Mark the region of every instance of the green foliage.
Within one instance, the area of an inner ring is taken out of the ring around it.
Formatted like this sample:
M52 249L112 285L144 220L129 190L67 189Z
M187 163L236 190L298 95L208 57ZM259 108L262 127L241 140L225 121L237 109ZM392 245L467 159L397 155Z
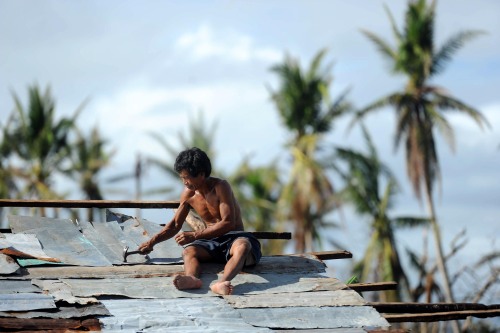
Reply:
M76 119L81 111L81 107L75 111L72 117L56 119L55 110L55 104L48 86L43 94L36 84L28 88L28 104L26 108L14 92L15 109L4 128L2 146L2 152L10 156L14 156L19 162L19 167L15 167L17 177L22 180L19 195L25 198L52 199L61 197L53 189L52 179L55 172L59 172L64 168L64 163L68 158L70 153L69 136L75 125Z
M370 239L365 250L364 257L355 265L354 272L363 281L377 280L388 281L395 281L399 284L396 292L390 291L381 293L380 297L385 301L400 301L405 295L409 295L409 285L406 273L403 268L397 247L394 230L398 225L396 221L407 226L423 224L426 219L413 217L391 218L388 211L392 205L392 199L397 189L396 180L388 168L380 160L370 137L366 129L362 127L365 140L368 150L368 154L344 148L336 148L336 155L331 159L337 161L334 167L347 185L341 192L345 201L353 205L357 213L369 216Z
M294 240L297 253L312 250L314 242L320 243L322 238L319 230L324 227L333 224L325 218L336 206L333 187L317 157L320 146L322 135L330 131L334 120L350 110L350 105L345 99L347 93L342 94L335 102L331 102L329 92L332 79L329 71L331 66L322 67L322 62L327 50L321 50L313 59L308 69L303 70L297 60L287 56L283 63L274 66L270 69L279 76L280 86L276 91L271 91L271 97L274 102L283 122L292 135L289 145L291 155L293 159L288 182L283 189L279 201L279 208L283 220L294 221Z

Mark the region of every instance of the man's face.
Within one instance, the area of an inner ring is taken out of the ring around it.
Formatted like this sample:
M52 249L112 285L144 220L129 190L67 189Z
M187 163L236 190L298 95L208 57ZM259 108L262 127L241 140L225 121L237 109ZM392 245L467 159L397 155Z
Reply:
M182 170L179 174L180 178L182 181L185 187L193 191L197 190L203 183L205 179L204 174L202 173L195 177L191 176L187 170Z

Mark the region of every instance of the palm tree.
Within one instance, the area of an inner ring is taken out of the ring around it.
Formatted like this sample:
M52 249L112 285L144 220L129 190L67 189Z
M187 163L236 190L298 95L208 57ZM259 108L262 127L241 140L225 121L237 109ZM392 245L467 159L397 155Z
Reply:
M87 138L77 130L77 141L72 145L71 166L64 172L70 176L75 176L79 178L79 182L80 188L85 195L86 199L93 200L104 200L102 193L97 177L104 167L109 166L110 160L115 151L107 152L104 148L107 143L106 139L102 139L97 127L94 127ZM88 220L93 222L93 210L91 207L88 212Z
M297 252L312 251L313 243L321 241L319 229L327 223L326 216L335 206L333 186L327 176L324 168L317 160L320 149L320 143L326 133L331 129L333 120L347 111L349 106L345 99L346 93L342 94L335 102L331 102L328 90L331 83L330 66L322 67L322 62L327 50L321 50L313 59L307 72L302 70L297 60L287 56L284 63L273 66L271 70L279 76L280 86L277 91L271 91L271 95L283 122L292 135L289 145L293 161L288 184L284 188L280 197L280 204L284 219L295 221L294 234L295 248Z
M362 127L363 132L368 149L368 155L349 149L337 148L333 160L338 164L333 166L346 182L345 188L340 192L347 202L352 203L357 213L370 216L370 223L371 237L363 258L357 265L355 270L361 281L368 281L372 279L376 281L396 281L398 288L394 291L388 291L376 295L381 297L382 301L401 301L404 297L408 298L410 291L408 279L402 265L399 252L397 248L394 230L398 227L404 226L409 227L428 223L427 219L408 217L390 218L389 211L392 206L392 200L397 191L397 183L391 172L379 159L376 150L366 129ZM345 172L337 165L342 162L348 166ZM382 188L385 180L385 189Z
M248 158L245 158L229 178L230 183L232 184L234 193L240 205L244 221L251 228L256 231L271 231L269 230L282 231L281 226L277 224L277 219L276 215L278 198L281 188L278 169L276 161L267 166L255 167L251 166ZM262 247L263 253L275 254L283 252L283 242L279 240L268 240L262 242Z
M445 116L445 112L458 111L470 117L481 127L488 123L480 112L451 95L443 88L430 83L431 79L442 72L457 50L466 42L479 35L480 31L463 31L452 36L437 50L434 44L434 34L436 1L432 1L429 6L425 0L416 0L409 3L406 14L404 27L400 32L391 14L387 9L397 46L393 47L374 33L367 31L362 31L378 48L381 53L390 63L395 74L401 74L408 79L404 90L393 93L378 100L359 111L358 118L365 116L369 112L387 106L393 106L396 112L397 122L395 141L396 149L404 140L406 151L407 172L415 194L420 200L424 191L435 241L436 255L443 282L447 302L453 302L453 296L443 254L440 229L436 216L433 197L433 189L436 179L440 180L440 170L434 135L435 129L443 134L453 149L454 145L453 130Z
M211 159L213 165L215 160L215 152L213 145L217 122L208 126L201 111L200 111L197 118L190 118L188 125L188 130L186 135L183 131L179 131L178 134L180 148L173 147L161 134L153 132L150 133L151 137L158 143L160 144L168 158L166 159L160 158L157 156L149 156L147 159L148 163L156 166L166 174L174 179L178 180L178 175L173 166L177 154L182 150L192 147L197 147L206 152ZM212 169L217 171L214 172L219 174L219 173L212 164Z
M21 162L19 169L19 174L23 181L24 186L20 188L20 195L25 198L44 199L54 199L61 198L60 194L56 193L53 188L53 178L56 172L61 170L70 153L70 147L68 140L70 132L74 129L75 121L82 108L83 104L76 110L71 118L63 117L57 121L55 111L55 103L51 95L51 91L48 86L42 94L37 84L28 88L29 96L28 106L24 107L17 95L13 93L15 109L9 118L4 130L4 148L14 154Z

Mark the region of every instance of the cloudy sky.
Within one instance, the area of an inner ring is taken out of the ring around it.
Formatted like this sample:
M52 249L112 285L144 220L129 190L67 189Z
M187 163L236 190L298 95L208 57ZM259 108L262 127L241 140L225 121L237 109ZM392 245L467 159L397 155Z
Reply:
M0 0L0 122L4 122L13 109L12 90L25 102L28 85L36 82L42 87L50 85L57 102L57 114L70 114L85 100L89 99L78 123L85 128L98 127L118 151L113 162L113 173L131 169L137 152L156 155L161 149L146 133L150 131L162 133L173 145L177 144L178 133L186 130L189 120L202 111L208 124L217 124L215 147L217 151L216 166L229 172L245 156L251 154L254 165L267 163L276 158L287 161L283 145L287 137L269 97L269 87L277 87L276 76L268 69L283 60L286 54L297 57L305 67L320 49L328 48L326 60L333 63L333 97L350 88L349 99L359 108L383 95L402 88L402 79L388 75L387 65L359 29L367 29L391 40L390 26L383 5L387 4L398 23L402 23L406 1L344 0L174 1L160 0L132 1L116 0L98 1ZM466 117L450 113L449 118L455 130L457 148L453 154L440 137L438 146L443 178L441 195L437 192L437 208L447 243L462 229L466 227L470 250L486 252L500 235L500 27L500 2L493 0L440 0L437 7L436 38L439 45L454 33L467 29L483 30L487 33L469 43L458 52L443 74L432 83L448 88L449 92L481 111L489 121L491 128L482 131ZM401 184L402 190L393 213L419 215L425 212L409 190L402 151L394 153L392 142L394 131L394 111L387 109L367 117L368 128L375 141L381 158L387 161ZM346 214L345 228L340 236L348 249L361 257L360 246L367 237L363 219ZM357 130L346 133L347 119L338 122L327 142L341 146L364 147ZM131 189L116 199L131 199ZM148 182L159 183L152 170ZM418 246L420 238L409 237Z

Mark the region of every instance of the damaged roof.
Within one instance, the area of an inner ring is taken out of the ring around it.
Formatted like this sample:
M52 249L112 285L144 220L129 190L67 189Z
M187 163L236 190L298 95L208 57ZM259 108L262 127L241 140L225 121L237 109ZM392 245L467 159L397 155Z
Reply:
M284 332L300 330L304 332L365 332L371 329L390 327L388 322L356 292L337 279L326 275L326 266L320 259L310 255L294 255L264 256L255 268L247 268L233 279L234 295L222 296L212 293L209 288L210 283L217 279L224 266L219 264L203 264L202 272L203 287L197 290L181 291L174 287L172 281L174 275L183 273L181 248L172 239L156 245L154 251L147 256L132 254L123 263L123 250L125 246L134 249L161 229L161 225L108 211L106 222L74 222L68 219L60 219L20 216L9 216L12 233L0 234L0 330L61 329L140 332L270 332L277 330Z

